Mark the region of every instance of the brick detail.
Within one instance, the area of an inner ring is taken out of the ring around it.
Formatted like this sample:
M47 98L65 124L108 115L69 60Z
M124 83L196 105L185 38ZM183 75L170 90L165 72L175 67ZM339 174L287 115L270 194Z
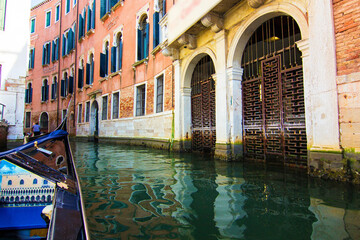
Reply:
M337 66L337 75L345 75L360 71L360 0L333 0L335 32L336 44Z

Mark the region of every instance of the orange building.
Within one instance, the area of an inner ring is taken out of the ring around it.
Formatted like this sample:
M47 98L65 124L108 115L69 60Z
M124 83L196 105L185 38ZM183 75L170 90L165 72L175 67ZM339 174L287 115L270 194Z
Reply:
M158 143L161 147L168 146L172 134L174 97L172 70L172 60L161 53L163 31L159 23L166 16L166 12L172 5L174 1L152 0L125 1L121 0L46 0L32 8L30 17L31 39L29 58L29 68L26 82L25 103L25 132L30 132L33 123L39 122L42 132L52 131L59 123L69 110L69 132L79 137L124 140L133 139Z

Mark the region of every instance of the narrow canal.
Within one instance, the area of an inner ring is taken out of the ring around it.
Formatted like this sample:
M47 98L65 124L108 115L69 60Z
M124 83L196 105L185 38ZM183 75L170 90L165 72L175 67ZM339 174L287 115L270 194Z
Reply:
M245 163L227 163L192 154L172 154L162 151L137 147L77 142L71 144L81 182L91 238L96 239L197 239L278 239L360 239L360 195L359 188L345 184L310 178L303 171L276 168L267 166Z

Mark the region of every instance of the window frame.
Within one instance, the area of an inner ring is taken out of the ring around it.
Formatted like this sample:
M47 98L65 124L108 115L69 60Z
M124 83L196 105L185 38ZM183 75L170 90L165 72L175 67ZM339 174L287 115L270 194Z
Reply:
M45 28L49 28L51 25L51 10L52 9L48 10L45 12ZM48 18L49 16L49 20Z
M32 34L36 32L36 17L32 17L30 20L30 34Z
M24 115L24 118L25 128L30 128L31 126L31 111L26 111Z
M55 23L59 21L60 19L60 4L57 4L55 7Z
M134 85L135 89L134 94L134 116L137 117L145 116L146 114L146 107L147 87L147 83L145 82L146 83L142 83ZM142 103L142 108L141 106L138 108L138 102L140 102L140 100L138 98L139 94L138 92L140 87L144 87L144 95ZM138 113L138 109L140 109L142 109L142 112L140 113Z
M78 112L77 119L77 123L82 123L82 119L83 105L84 104L80 103L78 105Z
M86 101L85 104L85 112L84 121L85 123L89 123L90 121L90 101Z
M165 71L164 71L156 76L155 75L154 82L154 112L155 114L162 113L164 112L164 108L165 92ZM158 111L158 95L159 97L158 90L158 81L161 77L162 79L162 101L161 103L162 107L161 111Z
M105 95L103 95L102 98L102 106L101 104L102 108L101 115L101 120L108 120L108 107L109 103L108 105L109 95L107 94ZM103 100L107 99L106 100L106 101ZM103 107L106 106L106 108Z
M65 15L66 15L70 12L70 8L71 2L70 0L65 0Z
M112 93L111 102L111 119L119 119L120 117L120 91L116 91ZM117 106L114 105L115 95L119 96L117 97L118 99ZM114 117L114 109L116 109L117 107L117 117Z

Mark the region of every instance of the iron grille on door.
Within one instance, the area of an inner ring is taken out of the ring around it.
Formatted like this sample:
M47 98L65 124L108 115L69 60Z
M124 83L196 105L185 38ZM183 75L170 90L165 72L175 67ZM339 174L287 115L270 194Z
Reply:
M243 95L243 117L244 149L245 157L255 159L268 161L283 162L287 164L303 165L306 166L307 147L305 121L304 92L303 87L303 78L301 54L297 48L295 42L301 39L300 31L294 20L288 16L281 16L269 20L261 25L254 33L246 46L242 60L242 66L244 70L242 85Z
M195 151L212 151L215 145L216 141L215 108L215 82L211 76L215 73L213 62L209 56L205 56L199 61L194 70L192 77L191 85L192 89L191 94L191 103L192 125L192 149Z

